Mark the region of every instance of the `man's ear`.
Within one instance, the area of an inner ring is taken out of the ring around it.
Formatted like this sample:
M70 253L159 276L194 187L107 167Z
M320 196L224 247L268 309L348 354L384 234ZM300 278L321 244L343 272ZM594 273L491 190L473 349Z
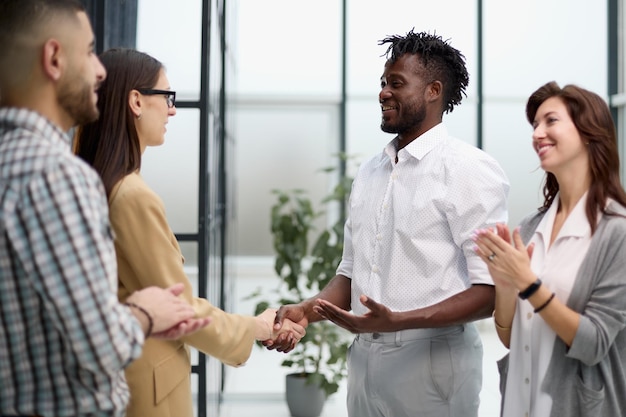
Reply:
M427 100L430 101L436 101L442 98L443 90L443 86L441 82L439 81L433 81L428 85L427 90Z
M66 67L66 58L61 43L57 40L53 38L47 40L44 44L41 58L43 71L45 75L54 81L58 81L61 77Z
M142 112L142 101L141 94L136 90L134 89L129 92L128 99L128 104L131 111L136 117L140 117Z

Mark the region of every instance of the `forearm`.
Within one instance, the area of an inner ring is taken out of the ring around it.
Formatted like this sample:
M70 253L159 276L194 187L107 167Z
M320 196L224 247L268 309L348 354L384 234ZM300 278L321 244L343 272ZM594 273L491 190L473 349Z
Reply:
M254 346L255 338L267 336L267 326L252 316L228 313L214 306L207 299L196 298L194 304L199 317L210 317L212 321L209 325L193 334L183 337L182 341L200 351L215 358L224 363L231 366L237 366L248 360Z
M324 318L314 311L312 307L316 305L315 299L324 299L347 311L351 311L351 279L341 275L336 275L319 294L306 300L301 303L305 311L305 315L309 323L323 320Z
M272 309L267 309L262 313L255 317L255 340L260 341L267 340L272 338L272 326L274 319L276 310Z
M505 347L509 348L512 328L512 324L515 312L518 297L517 296L517 292L510 289L502 289L496 286L495 294L495 299L494 322L498 336Z
M567 346L571 346L578 329L580 321L580 315L563 304L559 299L555 297L550 300L552 292L546 285L541 285L537 291L533 295L528 298L527 302L530 302L534 309L541 308L540 314L542 318L555 332L563 341Z
M145 339L151 336L153 332L154 324L154 319L152 313L146 308L140 304L133 302L131 297L123 304L130 308L130 311L138 322L140 323Z
M399 328L403 329L420 328L431 328L444 327L466 323L485 318L491 316L494 309L495 290L493 286L489 285L474 285L468 289L436 304L424 308L398 313Z

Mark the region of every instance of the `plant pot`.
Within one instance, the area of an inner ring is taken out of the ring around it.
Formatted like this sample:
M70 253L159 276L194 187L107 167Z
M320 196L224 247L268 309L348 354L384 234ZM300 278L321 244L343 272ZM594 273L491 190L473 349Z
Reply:
M286 375L286 400L292 417L318 417L320 416L326 400L326 396L324 390L319 386L312 384L307 384L307 376L301 373L293 373Z

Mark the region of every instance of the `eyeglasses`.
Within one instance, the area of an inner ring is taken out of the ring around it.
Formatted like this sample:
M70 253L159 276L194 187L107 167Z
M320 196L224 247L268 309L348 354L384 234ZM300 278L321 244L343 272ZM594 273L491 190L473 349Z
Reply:
M173 108L175 105L176 92L171 90L148 89L137 89L138 92L144 95L165 95L166 97L167 104L169 108Z

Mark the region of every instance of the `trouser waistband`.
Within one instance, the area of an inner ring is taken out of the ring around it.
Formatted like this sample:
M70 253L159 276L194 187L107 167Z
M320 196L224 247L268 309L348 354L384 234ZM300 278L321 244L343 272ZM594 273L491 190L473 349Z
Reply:
M453 333L462 332L464 329L464 325L456 325L452 326L439 328L409 329L393 332L385 332L363 333L358 334L355 338L375 343L398 343L404 341L427 339L434 337Z

